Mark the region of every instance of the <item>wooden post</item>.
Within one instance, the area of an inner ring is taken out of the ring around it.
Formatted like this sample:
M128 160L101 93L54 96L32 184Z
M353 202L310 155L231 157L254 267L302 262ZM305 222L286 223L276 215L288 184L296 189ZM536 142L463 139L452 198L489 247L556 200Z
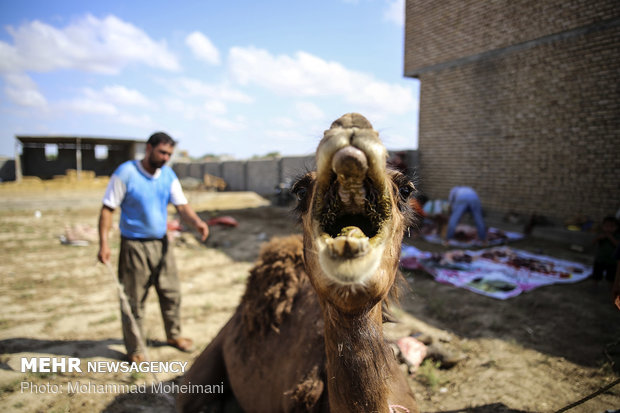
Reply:
M20 144L18 139L16 137L15 142L14 157L15 173L15 177L17 182L21 182L22 178L21 160L19 152L19 146Z
M79 138L76 138L76 160L77 180L79 181L81 178L82 163L81 142L81 138L77 137Z

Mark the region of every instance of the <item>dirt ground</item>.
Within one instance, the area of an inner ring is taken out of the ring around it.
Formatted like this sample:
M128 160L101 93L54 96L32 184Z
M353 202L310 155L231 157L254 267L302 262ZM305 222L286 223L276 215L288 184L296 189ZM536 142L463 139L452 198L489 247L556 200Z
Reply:
M105 266L96 262L97 242L84 246L62 245L59 239L67 227L81 226L86 232L95 230L105 181L85 185L33 185L22 187L4 184L0 188L0 410L12 412L95 412L172 411L170 397L145 394L131 397L110 392L67 392L67 383L114 384L138 384L172 380L178 374L112 373L21 373L21 358L38 357L77 357L84 361L119 361L124 357L115 280ZM504 302L435 282L423 272L405 273L409 287L395 313L400 322L385 326L386 336L396 339L414 332L424 332L447 351L463 359L449 370L427 362L409 379L423 412L554 412L590 394L620 377L620 312L613 308L606 285L596 286L589 280L576 284L543 287ZM175 252L182 282L184 334L195 340L195 352L183 353L162 344L165 338L154 291L148 299L145 327L149 341L149 358L164 361L193 361L232 314L244 290L246 277L262 242L274 236L299 232L287 208L270 206L268 201L252 193L188 193L191 203L204 219L228 214L239 222L238 228L211 227L211 236L203 245L190 233L182 233L176 241ZM512 246L562 258L588 260L588 255L571 252L563 245L534 239L515 242ZM574 412L600 412L620 408L620 384L569 411ZM422 249L438 251L444 248L411 238L406 241ZM118 256L118 230L113 231L113 256Z

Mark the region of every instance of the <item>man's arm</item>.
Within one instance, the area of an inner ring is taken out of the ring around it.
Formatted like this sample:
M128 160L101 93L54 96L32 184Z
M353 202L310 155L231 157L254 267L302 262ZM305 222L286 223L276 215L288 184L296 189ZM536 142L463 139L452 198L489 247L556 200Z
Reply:
M111 254L108 238L110 229L112 224L113 214L114 210L107 206L103 205L101 209L99 220L99 245L98 260L105 264L109 263Z
M183 204L181 205L175 205L176 208L183 221L192 226L201 234L201 240L205 241L209 234L209 230L208 226L194 211L188 204Z

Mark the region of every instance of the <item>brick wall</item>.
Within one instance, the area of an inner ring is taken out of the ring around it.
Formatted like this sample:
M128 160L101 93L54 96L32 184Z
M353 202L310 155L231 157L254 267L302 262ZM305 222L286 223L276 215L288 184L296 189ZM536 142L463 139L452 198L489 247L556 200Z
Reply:
M405 55L405 74L412 74L416 69L521 43L585 26L616 19L620 12L620 2L615 0L428 0L406 0Z
M620 1L455 1L437 2L408 0L407 7L405 58L405 72L421 80L420 104L419 159L420 188L433 198L446 198L451 187L458 184L470 185L479 191L485 209L500 212L514 211L525 214L538 213L561 221L581 213L597 220L616 211L620 206L620 63Z

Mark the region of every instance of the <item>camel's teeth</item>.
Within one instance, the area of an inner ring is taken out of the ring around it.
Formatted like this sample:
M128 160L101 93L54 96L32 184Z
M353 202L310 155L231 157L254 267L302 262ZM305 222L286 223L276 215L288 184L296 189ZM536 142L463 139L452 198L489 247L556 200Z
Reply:
M348 233L347 235L339 236L330 240L326 240L326 244L331 257L333 258L348 259L365 255L369 248L369 240L358 228L352 227L356 229Z
M355 226L348 226L341 229L338 235L338 237L356 238L360 239L366 237L362 230L359 228Z

